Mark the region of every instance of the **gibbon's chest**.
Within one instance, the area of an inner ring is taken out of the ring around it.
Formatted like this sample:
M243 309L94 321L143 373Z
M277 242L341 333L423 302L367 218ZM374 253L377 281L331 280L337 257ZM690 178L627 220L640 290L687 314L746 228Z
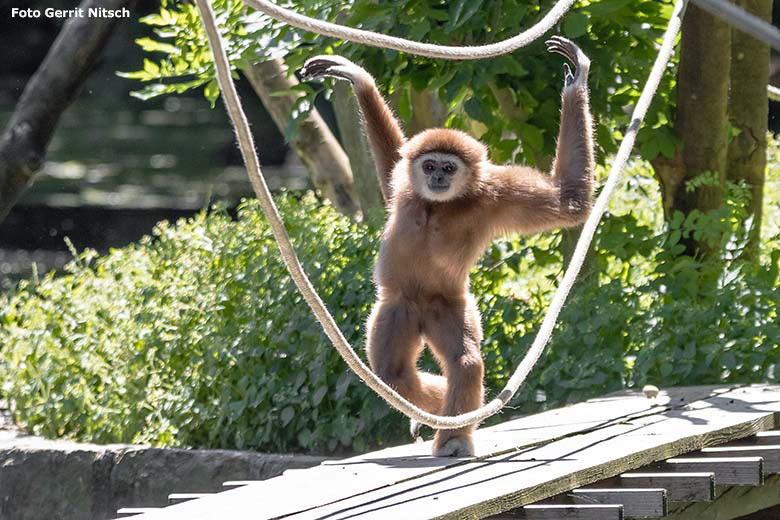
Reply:
M385 285L395 285L410 284L435 292L436 288L431 286L440 282L448 285L465 283L470 268L480 253L475 240L474 226L478 224L478 215L474 208L468 205L449 207L425 204L414 204L399 208L391 216L384 231L376 273L378 283Z

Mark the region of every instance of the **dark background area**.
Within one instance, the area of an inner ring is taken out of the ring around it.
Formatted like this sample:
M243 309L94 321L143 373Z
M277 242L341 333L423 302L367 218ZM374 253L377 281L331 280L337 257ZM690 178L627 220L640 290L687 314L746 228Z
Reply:
M11 288L19 278L29 276L34 260L40 273L62 266L72 256L63 237L68 236L78 250L89 247L102 251L128 244L149 233L158 220L186 217L220 199L233 208L241 198L252 195L226 114L219 102L212 110L200 91L141 102L129 93L142 87L140 82L119 77L115 72L140 70L145 55L133 40L153 35L151 29L137 20L160 9L158 0L140 0L131 10L131 18L122 20L77 98L64 114L47 151L46 164L19 203L0 226L0 290ZM78 6L78 0L52 0L27 2L0 0L0 44L5 58L0 61L0 124L5 125L27 82L45 56L65 20L10 18L11 7L68 9ZM306 172L292 161L282 137L249 85L242 80L238 86L253 127L260 156L270 187L307 188Z

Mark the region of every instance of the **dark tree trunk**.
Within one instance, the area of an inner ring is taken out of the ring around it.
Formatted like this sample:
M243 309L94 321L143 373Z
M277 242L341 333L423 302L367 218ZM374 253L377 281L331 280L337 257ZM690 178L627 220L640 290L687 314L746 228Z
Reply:
M0 136L0 222L4 219L17 200L30 184L44 162L46 149L61 115L74 99L112 33L120 18L70 18L64 25L41 65L27 84L14 112ZM131 5L131 0L84 0L79 6L85 10L91 8L120 9Z
M298 155L308 171L313 184L331 201L338 210L347 215L355 214L359 208L348 157L335 137L317 111L313 110L301 125L295 138L290 141L290 147ZM278 128L284 135L297 98L298 94L274 95L272 94L289 90L298 83L297 79L287 73L287 68L281 59L273 59L242 69L244 73Z
M766 162L766 141L768 117L767 86L768 82L770 53L768 46L741 30L733 29L731 47L731 93L728 104L729 117L732 127L738 132L730 142L728 150L727 179L737 182L742 181L751 189L751 199L746 208L747 215L753 217L747 256L754 256L759 243L762 214L763 192ZM771 21L772 0L734 0L737 5L767 21Z
M730 69L731 43L731 30L728 24L700 9L693 2L688 6L682 29L680 60L677 82L677 102L675 128L682 141L675 158L671 161L660 156L652 162L661 186L665 214L669 219L678 210L686 214L696 209L704 212L721 207L726 168L728 133L727 106L729 87L729 75L724 72ZM715 176L716 182L688 190L688 181L706 172ZM685 255L707 254L709 247L690 238L685 242L686 248Z

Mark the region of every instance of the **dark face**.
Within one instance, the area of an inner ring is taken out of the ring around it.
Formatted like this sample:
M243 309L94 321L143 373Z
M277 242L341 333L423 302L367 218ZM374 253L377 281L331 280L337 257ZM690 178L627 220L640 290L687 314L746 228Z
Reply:
M428 158L423 161L422 165L422 169L425 176L427 187L433 192L444 192L449 189L453 178L457 172L459 166L454 162L447 159L441 159Z

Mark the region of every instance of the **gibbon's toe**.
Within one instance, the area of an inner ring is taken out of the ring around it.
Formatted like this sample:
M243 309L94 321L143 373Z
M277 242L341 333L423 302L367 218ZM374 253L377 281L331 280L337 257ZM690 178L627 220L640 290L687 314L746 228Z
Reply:
M470 437L461 436L457 437L453 437L443 443L440 447L434 441L433 456L438 457L470 457L474 455L474 449L473 442Z

